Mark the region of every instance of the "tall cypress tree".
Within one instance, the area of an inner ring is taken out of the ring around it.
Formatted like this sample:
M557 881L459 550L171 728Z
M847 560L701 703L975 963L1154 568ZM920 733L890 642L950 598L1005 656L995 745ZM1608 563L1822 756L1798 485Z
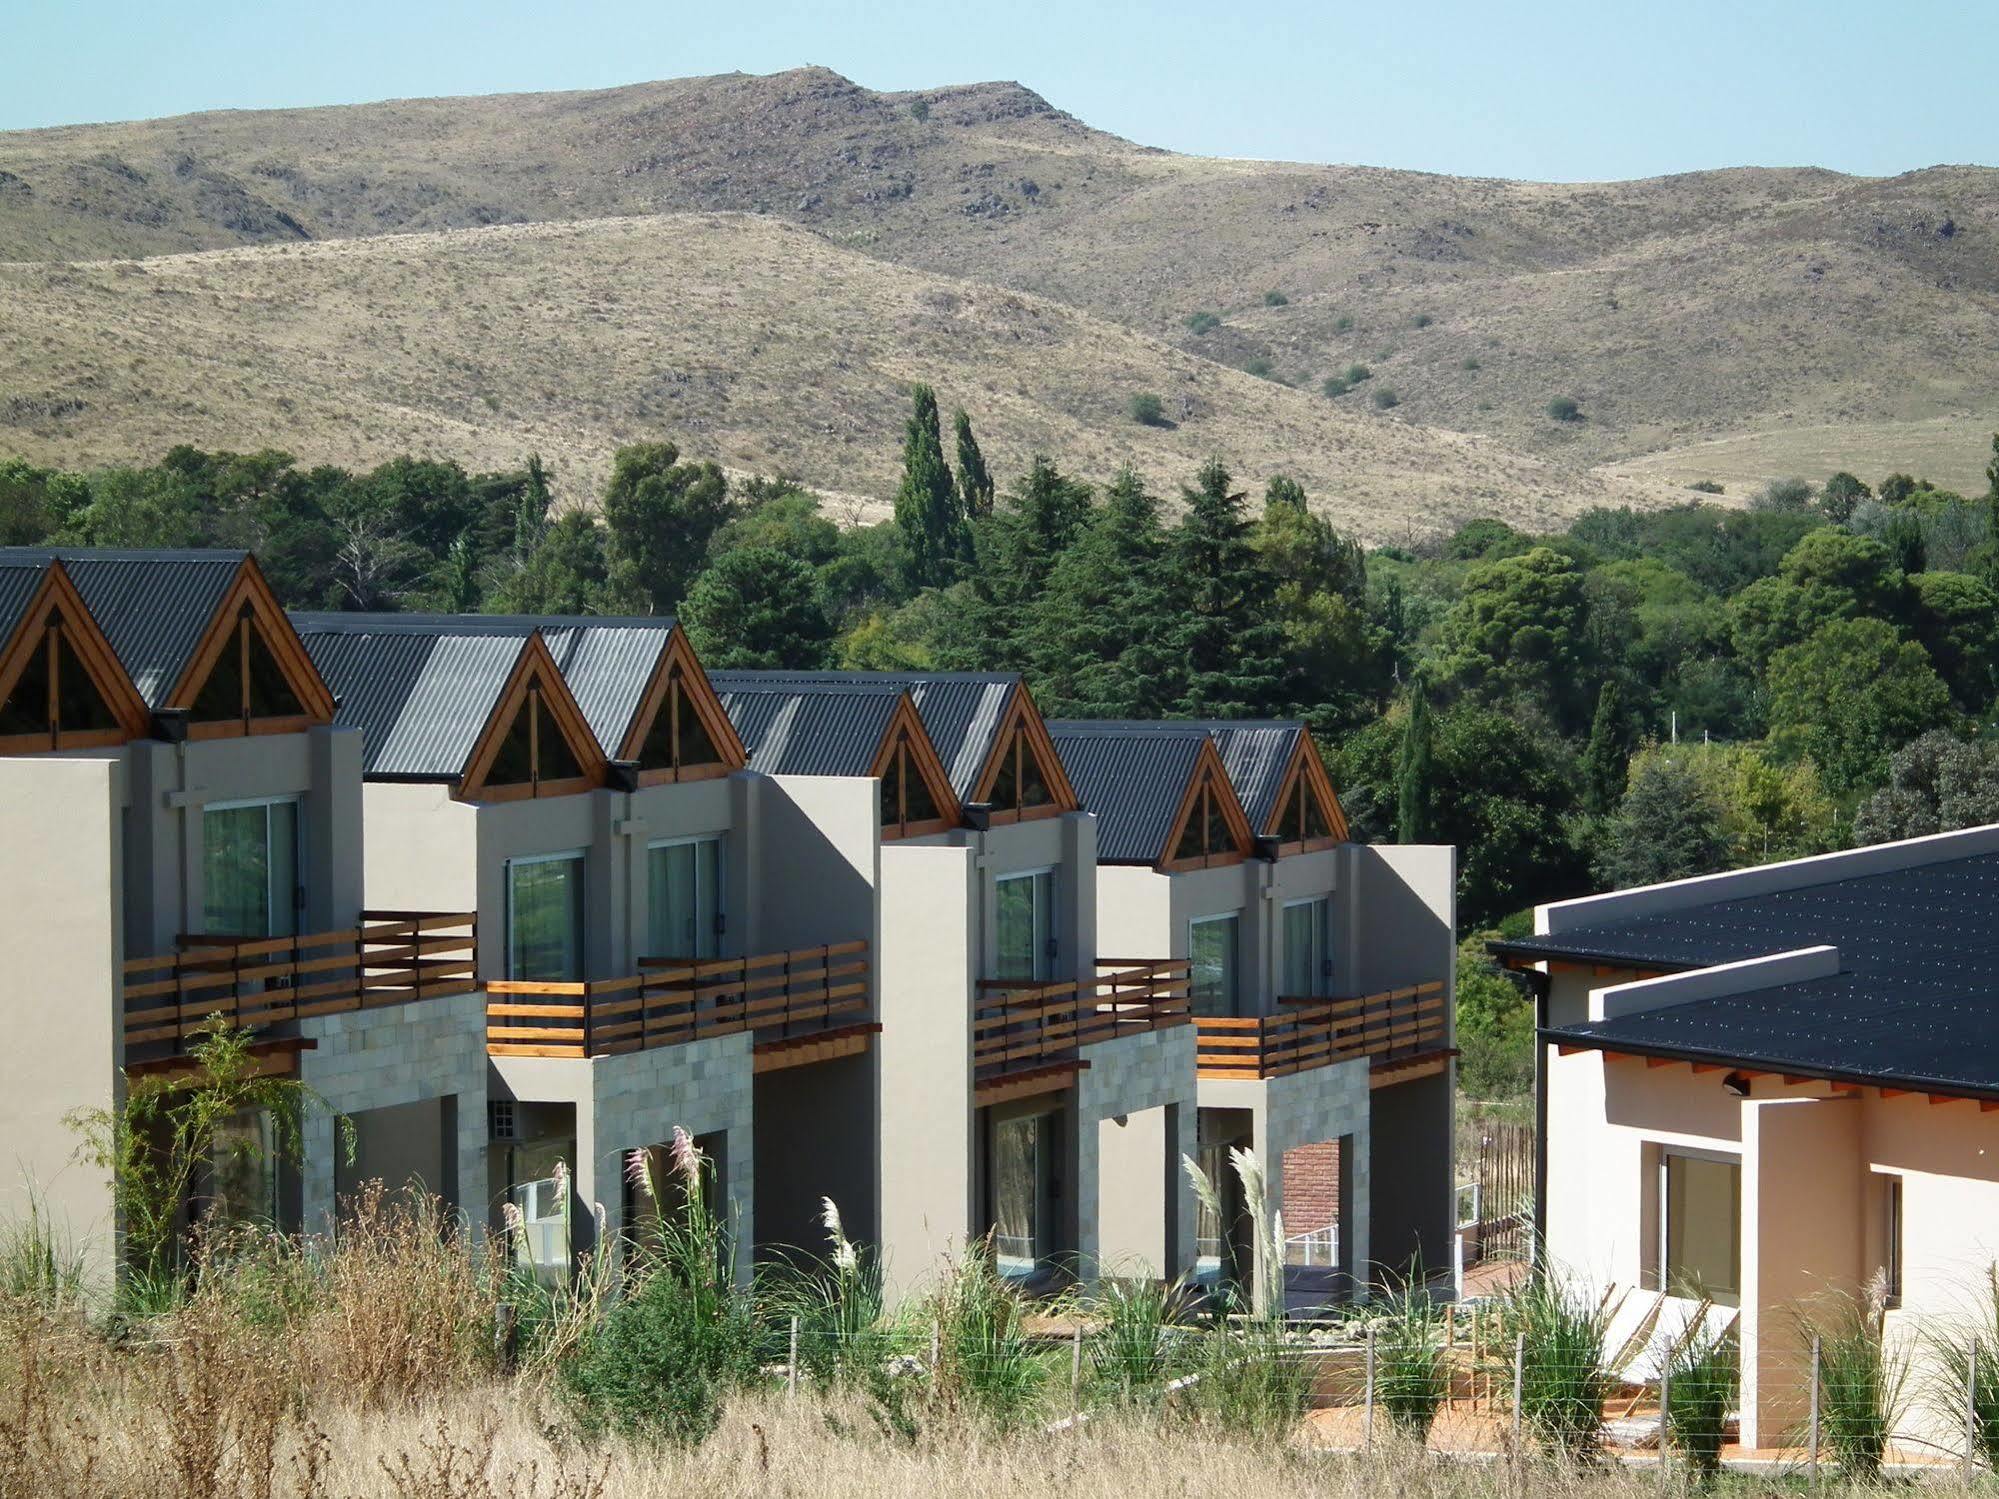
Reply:
M903 448L904 476L895 501L895 519L900 547L900 565L904 586L912 593L927 587L945 586L956 579L971 556L971 538L952 475L943 454L936 397L931 387L919 383L912 390L912 413L906 424Z
M995 486L973 432L968 414L961 409L954 414L954 429L958 466L956 482L962 513L969 520L976 521L992 514Z
M1617 677L1607 678L1599 692L1591 730L1581 764L1583 801L1589 811L1603 815L1613 811L1624 796L1630 751L1629 716Z
M1244 494L1232 490L1232 477L1219 458L1212 458L1200 472L1196 489L1182 489L1186 510L1174 535L1170 556L1170 588L1184 610L1177 639L1187 674L1186 686L1175 710L1192 717L1239 718L1276 714L1288 707L1283 635L1276 608L1276 582L1254 547Z
M1407 693L1409 704L1396 762L1397 840L1404 845L1422 842L1430 833L1432 822L1432 765L1434 732L1425 685L1420 675L1412 677Z

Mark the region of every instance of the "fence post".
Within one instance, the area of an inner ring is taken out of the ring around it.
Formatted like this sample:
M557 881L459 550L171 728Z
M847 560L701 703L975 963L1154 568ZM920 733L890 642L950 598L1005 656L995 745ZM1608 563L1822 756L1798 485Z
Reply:
M1520 1455L1522 1426L1521 1402L1523 1389L1525 1332L1516 1334L1514 1350L1513 1367L1511 1423L1511 1439L1514 1457Z
M1371 1451L1373 1438L1376 1374L1376 1324L1371 1321L1367 1325L1365 1339L1365 1366L1363 1451Z
M1821 1338L1815 1334L1812 1340L1810 1354L1810 1382L1808 1444L1809 1480L1812 1487L1817 1489L1819 1478Z
M1071 1401L1073 1414L1080 1415L1080 1388L1082 1357L1082 1324L1079 1317L1074 1323L1072 1335L1071 1364Z
M1967 1350L1967 1379L1965 1393L1965 1449L1963 1463L1964 1478L1968 1484L1975 1473L1978 1427L1976 1396L1977 1382L1977 1342L1973 1340Z
M1671 1367L1673 1351L1670 1346L1660 1367L1659 1422L1659 1468L1662 1479L1667 1475L1670 1454L1669 1421L1671 1382Z
M517 1310L511 1302L501 1302L494 1305L493 1338L495 1361L501 1373L511 1373L516 1366L518 1346L518 1323Z
M787 1391L789 1396L796 1397L799 1380L799 1344L800 1328L799 1317L795 1314L790 1318L789 1335L789 1359L787 1369Z
M930 1368L934 1379L940 1363L941 1353L941 1321L933 1320L930 1349Z

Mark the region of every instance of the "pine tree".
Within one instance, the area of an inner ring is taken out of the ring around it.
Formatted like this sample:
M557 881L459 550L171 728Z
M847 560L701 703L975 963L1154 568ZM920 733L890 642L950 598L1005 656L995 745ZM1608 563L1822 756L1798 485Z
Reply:
M1074 544L1054 564L1020 634L1020 652L1040 706L1053 717L1159 718L1173 705L1181 690L1170 646L1179 617L1163 576L1168 543L1157 500L1128 466L1120 471Z
M1398 843L1409 844L1421 842L1430 834L1434 732L1425 685L1420 675L1412 678L1408 691L1408 710L1395 768L1397 805L1396 828Z
M552 499L547 473L538 453L530 453L525 466L526 481L521 487L516 511L512 547L514 560L518 566L526 566L546 536L549 528Z
M954 428L958 466L956 483L962 512L968 520L975 521L988 517L992 513L995 489L994 483L973 432L968 414L961 409L955 413Z
M1629 716L1617 678L1611 676L1600 688L1590 734L1581 764L1583 802L1589 811L1608 815L1624 796L1629 753Z
M1170 555L1169 587L1184 611L1176 643L1184 660L1187 684L1175 711L1196 718L1235 718L1273 715L1289 706L1283 636L1275 605L1276 584L1253 544L1244 494L1232 491L1232 477L1218 457L1201 469L1196 489L1182 489L1186 510L1174 535Z
M971 539L952 475L943 454L936 397L930 386L919 384L913 388L913 409L906 425L903 448L904 476L893 507L900 546L903 585L912 593L927 587L944 587L956 579L971 556Z

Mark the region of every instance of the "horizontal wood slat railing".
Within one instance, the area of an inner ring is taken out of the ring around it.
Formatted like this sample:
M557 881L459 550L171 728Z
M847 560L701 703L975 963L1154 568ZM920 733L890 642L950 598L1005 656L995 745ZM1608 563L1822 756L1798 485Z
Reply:
M705 959L641 958L638 973L605 980L574 982L487 981L488 1051L493 1055L584 1057L611 1055L750 1031L758 1044L794 1040L865 1022L869 1013L868 942L854 941L740 958Z
M971 1023L974 1082L988 1082L1013 1074L1079 1061L1080 1048L1120 1036L1189 1023L1189 967L1185 961L1099 959L1094 982L1065 981L1035 984L1006 980L980 980Z
M253 939L221 934L180 934L173 952L125 961L122 974L123 1033L127 1052L171 1056L185 1050L189 1040L215 1016L252 1029L327 1014L471 992L477 988L475 914L363 910L358 926L331 932Z
M1259 1017L1197 1017L1197 1071L1201 1077L1265 1079L1364 1057L1380 1065L1441 1048L1447 1036L1446 985L1440 980L1355 997L1325 1000L1280 999L1281 1012Z

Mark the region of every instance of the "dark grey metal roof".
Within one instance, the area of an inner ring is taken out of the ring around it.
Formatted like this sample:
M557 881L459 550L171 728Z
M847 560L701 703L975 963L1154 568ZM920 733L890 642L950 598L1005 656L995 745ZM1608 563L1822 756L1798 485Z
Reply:
M454 780L460 776L526 642L528 631L459 626L453 616L355 616L294 614L292 619L311 658L339 700L336 723L362 729L365 774L386 778Z
M853 673L745 672L708 673L717 691L844 689L908 690L959 800L969 800L976 788L979 773L992 753L1002 721L1022 683L1018 674L886 672Z
M0 549L0 559L60 560L143 700L150 707L159 707L182 674L248 553L238 550L127 550L65 549Z
M1840 971L1834 976L1545 1031L1551 1041L1651 1054L1715 1060L1852 1081L1999 1093L1999 936L1991 916L1999 907L1999 854L1982 854L1492 944L1495 952L1524 959L1568 959L1662 971L1697 968L1822 945L1839 949Z
M606 757L616 757L676 622L670 617L632 617L388 614L350 614L300 611L291 616L302 636L324 637L357 633L404 639L441 638L500 638L521 642L539 629Z
M1300 741L1307 733L1305 724L1295 721L1227 721L1207 723L1208 731L1215 740L1232 783L1248 817L1252 830L1261 835L1268 827L1286 771Z
M712 673L709 678L746 749L750 769L772 775L868 776L903 693L889 685L774 685L760 680L760 673Z
M19 624L42 579L45 564L10 560L0 553L0 646L4 644Z
M1166 842L1209 733L1201 723L1181 722L1050 720L1047 728L1082 807L1096 816L1099 862L1155 864L1167 854Z

